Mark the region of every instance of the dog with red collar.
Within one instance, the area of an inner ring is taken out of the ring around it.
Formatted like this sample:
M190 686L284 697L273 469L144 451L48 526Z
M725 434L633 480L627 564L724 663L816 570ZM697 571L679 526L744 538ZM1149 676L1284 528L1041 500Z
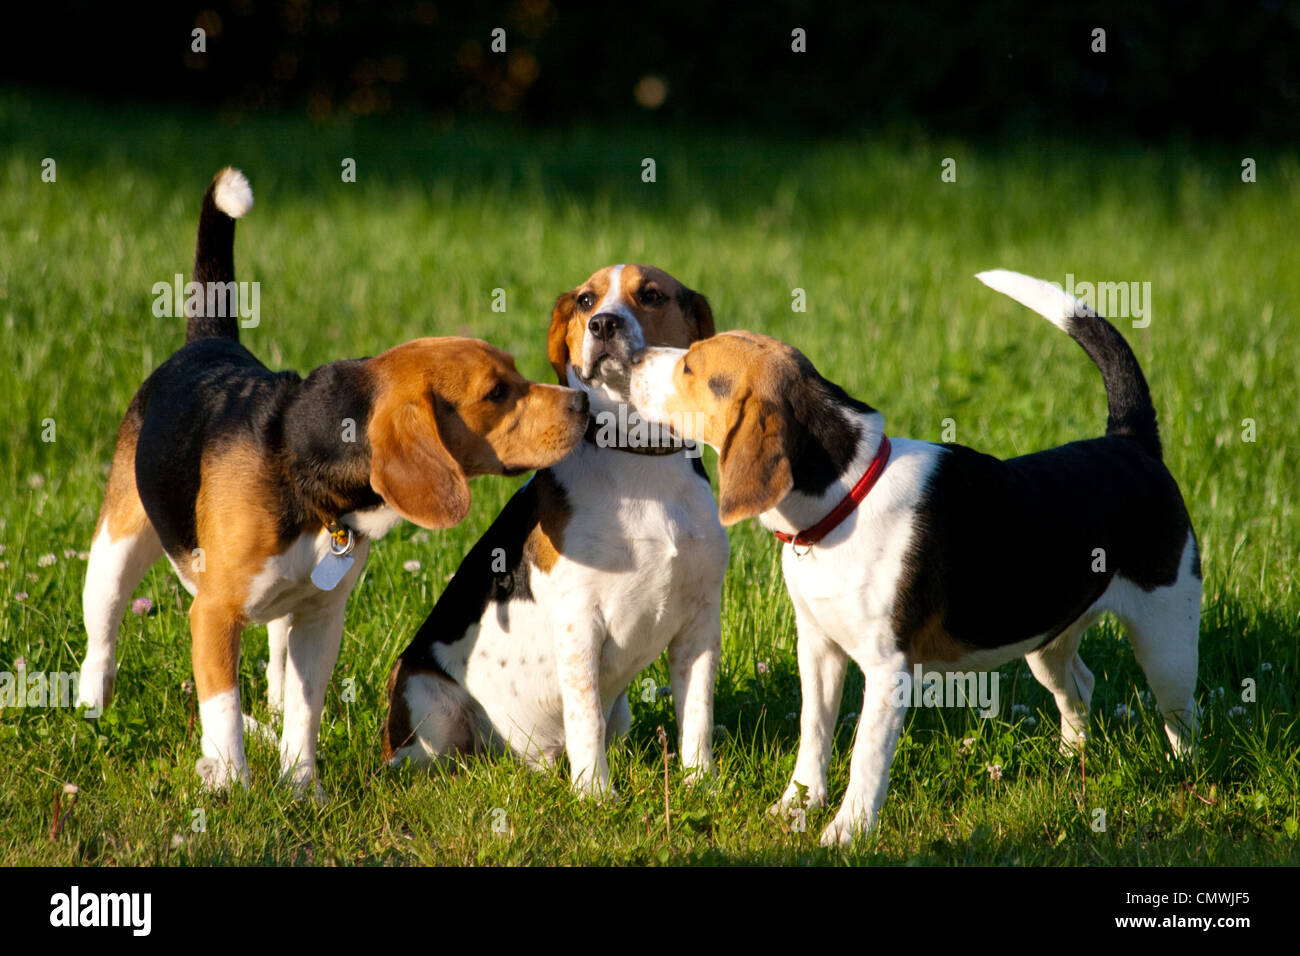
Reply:
M111 695L116 672L115 645L124 609L149 566L165 554L194 600L189 613L203 755L195 767L209 789L249 782L237 672L242 632L249 622L269 622L273 658L282 659L271 686L272 705L282 703L281 776L301 794L311 790L325 692L340 648L345 603L364 566L371 543L403 518L427 528L446 528L464 519L470 504L469 477L484 474L516 474L557 463L581 441L588 418L588 397L578 390L528 382L516 371L512 357L484 342L465 338L420 338L370 358L327 363L303 378L292 372L271 372L240 344L236 316L206 303L188 316L186 344L150 375L131 401L122 423L90 554L83 600L88 643L79 681L80 704L99 709ZM217 174L202 200L193 278L201 287L234 286L234 222L252 208L252 191L242 173L228 168Z
M468 555L391 672L382 752L386 761L428 766L482 751L510 752L533 767L549 767L567 754L573 789L582 796L612 795L606 748L631 725L626 689L635 676L667 650L671 688L680 730L680 751L688 781L712 774L713 694L721 643L721 589L730 549L699 453L666 435L642 439L628 417L618 379L631 355L648 344L685 347L714 333L712 313L705 298L660 269L626 263L602 269L556 300L548 335L548 355L560 381L585 392L591 399L592 425L576 451L520 489Z
M916 664L947 671L987 671L1022 656L1060 708L1063 748L1077 748L1085 738L1093 678L1078 653L1084 630L1105 610L1118 615L1157 700L1174 753L1193 753L1198 717L1195 701L1202 580L1198 544L1178 486L1163 463L1154 408L1138 362L1118 331L1090 308L1048 282L1000 269L976 277L1041 314L1074 338L1101 370L1110 409L1106 435L1003 461L961 446L886 438L883 415L820 376L807 358L789 345L749 332L726 332L683 349L651 348L633 357L628 370L631 400L641 416L718 449L719 505L723 525L754 516L783 542L783 572L795 610L801 690L800 744L790 784L773 811L824 805L832 739L848 661L862 668L867 683L852 754L848 790L821 843L842 844L870 828L880 812Z

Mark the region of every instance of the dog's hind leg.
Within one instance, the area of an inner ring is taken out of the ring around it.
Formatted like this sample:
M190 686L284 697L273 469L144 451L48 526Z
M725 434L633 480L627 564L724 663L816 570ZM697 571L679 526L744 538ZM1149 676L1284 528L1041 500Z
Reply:
M1198 731L1199 716L1195 699L1202 585L1194 542L1189 538L1180 563L1178 576L1172 585L1144 591L1130 584L1124 603L1117 611L1124 624L1137 661L1148 681L1164 720L1166 733L1176 756L1187 757L1194 755Z
M160 541L145 512L137 492L134 475L135 430L129 417L119 431L119 441L109 476L106 493L89 556L83 595L83 612L88 642L78 681L78 703L98 713L111 697L116 673L115 649L121 621L132 595L148 569L163 553Z
M1073 753L1086 742L1090 701L1094 686L1094 677L1082 660L1078 651L1084 633L1098 615L1095 611L1079 618L1047 645L1025 656L1031 671L1040 684L1053 694L1061 716L1061 749L1064 754Z
M268 643L267 686L268 708L273 713L282 713L284 702L284 683L289 637L294 615L289 614L267 622Z
M631 716L630 707L626 691L624 691L614 703L606 719L606 749L623 739L629 731L631 726Z
M408 758L414 766L430 766L449 763L462 754L471 754L486 749L478 731L469 693L441 672L398 659L389 677L389 709L383 729L382 758L389 766L398 766ZM541 760L536 766L551 766L539 753Z

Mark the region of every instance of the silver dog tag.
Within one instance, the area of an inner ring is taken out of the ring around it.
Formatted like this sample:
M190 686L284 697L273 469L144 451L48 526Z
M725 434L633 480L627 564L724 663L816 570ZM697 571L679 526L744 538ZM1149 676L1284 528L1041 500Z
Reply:
M340 555L329 552L315 568L311 575L311 581L319 589L323 591L331 591L337 586L352 566L355 560L352 554Z
M352 554L355 541L354 531L335 520L325 528L330 538L329 551L312 571L311 580L316 587L324 591L333 590L348 572L355 560Z

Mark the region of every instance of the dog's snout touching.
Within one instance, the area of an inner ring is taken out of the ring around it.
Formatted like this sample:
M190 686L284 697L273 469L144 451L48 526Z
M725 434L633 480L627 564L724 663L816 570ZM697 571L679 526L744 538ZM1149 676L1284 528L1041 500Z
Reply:
M638 366L642 364L644 360L646 352L645 348L635 352L628 360L630 366Z
M610 313L599 313L591 318L588 324L589 331L599 340L608 341L623 327L623 317Z
M588 412L590 402L588 394L584 391L579 390L575 390L570 398L570 408L576 413L584 414Z

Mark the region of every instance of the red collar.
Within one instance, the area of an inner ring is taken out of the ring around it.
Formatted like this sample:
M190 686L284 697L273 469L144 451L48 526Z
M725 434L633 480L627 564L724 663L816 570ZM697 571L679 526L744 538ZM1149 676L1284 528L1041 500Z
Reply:
M799 546L810 546L817 543L846 518L865 498L880 477L890 457L890 443L888 438L882 434L877 452L864 474L838 505L813 527L794 535L779 531L773 532L776 537L783 542Z

